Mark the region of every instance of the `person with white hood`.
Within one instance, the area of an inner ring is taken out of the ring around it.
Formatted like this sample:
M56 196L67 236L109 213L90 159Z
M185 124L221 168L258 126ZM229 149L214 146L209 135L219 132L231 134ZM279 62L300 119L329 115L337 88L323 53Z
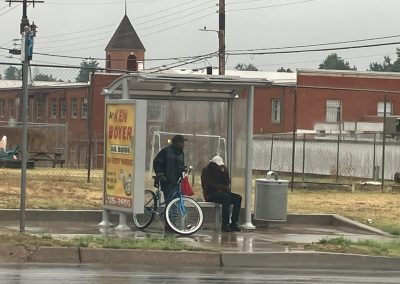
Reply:
M224 163L223 159L218 155L212 158L210 162L202 171L201 177L204 199L208 202L212 202L222 204L222 231L226 232L241 231L237 224L239 217L241 205L242 197L239 195L231 192L231 183L228 170ZM233 209L231 218L231 222L229 222L230 210L230 205L233 205Z

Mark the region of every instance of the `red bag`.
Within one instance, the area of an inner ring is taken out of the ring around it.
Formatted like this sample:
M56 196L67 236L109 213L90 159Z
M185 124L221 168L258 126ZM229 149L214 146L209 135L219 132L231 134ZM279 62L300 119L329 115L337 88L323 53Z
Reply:
M181 184L181 193L186 196L190 196L194 195L194 191L193 191L192 187L189 182L188 176L185 176L182 181Z

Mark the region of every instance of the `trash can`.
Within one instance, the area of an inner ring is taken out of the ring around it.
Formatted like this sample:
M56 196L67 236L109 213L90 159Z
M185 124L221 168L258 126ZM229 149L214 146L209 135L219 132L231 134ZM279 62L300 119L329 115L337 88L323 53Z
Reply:
M289 182L288 180L270 179L256 179L255 206L254 220L273 221L287 221L287 204L288 188ZM273 176L277 179L277 174Z

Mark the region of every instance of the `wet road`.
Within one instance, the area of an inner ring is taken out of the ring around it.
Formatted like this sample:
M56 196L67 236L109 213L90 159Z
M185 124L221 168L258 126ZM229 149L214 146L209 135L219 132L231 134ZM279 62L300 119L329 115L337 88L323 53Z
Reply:
M14 284L33 283L98 283L102 284L110 283L114 284L135 283L228 283L232 284L239 283L367 283L400 283L400 271L395 272L373 271L375 272L359 271L307 270L283 270L249 269L231 269L227 268L217 269L201 269L193 267L187 267L179 269L175 268L157 267L138 267L134 268L127 266L83 265L30 265L0 265L0 283Z

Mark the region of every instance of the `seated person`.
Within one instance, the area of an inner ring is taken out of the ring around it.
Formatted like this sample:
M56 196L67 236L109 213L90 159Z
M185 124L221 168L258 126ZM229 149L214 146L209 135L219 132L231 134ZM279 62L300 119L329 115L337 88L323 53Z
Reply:
M212 202L222 204L222 231L224 232L241 231L237 224L240 212L242 197L239 195L231 192L231 184L228 170L225 165L223 159L218 155L213 157L209 164L203 169L201 177L204 199L208 202ZM230 207L233 203L233 209L231 221L229 224Z

